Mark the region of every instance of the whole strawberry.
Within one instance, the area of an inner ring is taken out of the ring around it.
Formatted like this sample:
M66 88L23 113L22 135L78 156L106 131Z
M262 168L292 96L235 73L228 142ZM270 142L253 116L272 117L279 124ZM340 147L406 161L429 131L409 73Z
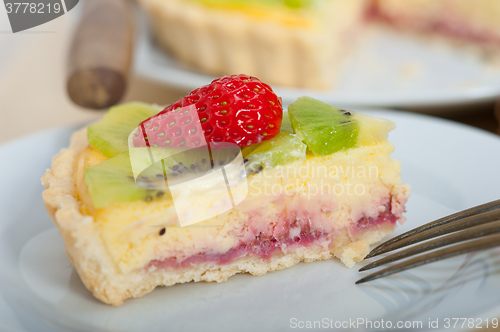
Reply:
M134 138L134 146L182 147L186 148L199 146L207 142L227 142L234 143L241 147L259 143L264 140L270 139L279 133L282 120L282 104L280 100L268 85L253 77L245 75L233 75L215 80L210 84L193 91L187 96L167 107L158 114L140 124L140 129Z

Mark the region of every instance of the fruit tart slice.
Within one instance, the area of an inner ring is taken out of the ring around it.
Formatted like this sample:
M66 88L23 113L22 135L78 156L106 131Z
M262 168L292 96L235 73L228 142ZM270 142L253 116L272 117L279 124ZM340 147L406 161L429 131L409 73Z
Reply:
M62 234L68 255L86 287L102 302L120 306L126 298L143 296L158 286L195 281L223 281L237 273L248 272L255 276L290 267L302 261L308 262L337 257L349 268L365 257L371 245L392 232L398 221L403 222L404 207L409 195L409 187L401 183L399 162L388 157L395 149L387 140L388 133L395 127L390 121L342 110L307 97L300 98L288 108L288 114L283 115L281 102L269 86L252 77L237 75L218 79L162 110L154 106L136 103L114 107L98 122L76 133L69 146L54 158L52 167L41 180L47 189L43 194L47 210Z

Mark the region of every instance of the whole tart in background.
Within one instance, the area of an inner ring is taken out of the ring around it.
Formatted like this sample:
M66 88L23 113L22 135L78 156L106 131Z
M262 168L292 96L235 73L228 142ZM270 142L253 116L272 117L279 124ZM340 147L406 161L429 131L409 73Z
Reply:
M345 56L347 50L352 49L352 43L364 20L367 0L294 0L227 1L215 0L139 0L151 19L157 40L161 46L183 62L205 73L215 75L223 75L242 72L258 77L269 84L314 89L328 89L333 87L341 61Z

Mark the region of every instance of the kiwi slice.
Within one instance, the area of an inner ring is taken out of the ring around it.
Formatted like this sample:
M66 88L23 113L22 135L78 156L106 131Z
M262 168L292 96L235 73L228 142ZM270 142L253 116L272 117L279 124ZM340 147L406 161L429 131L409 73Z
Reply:
M202 148L190 149L158 148L150 148L155 161L160 161L165 169L165 173L168 177L181 178L188 176L200 176L212 170L214 163L211 157L211 154L206 146Z
M291 123L290 118L289 116L283 116L281 127L280 126L280 131L284 131L292 133L294 133L293 128Z
M305 159L307 146L295 135L286 131L282 131L272 139L264 141L258 144L246 147L242 149L247 174L254 174L259 172L266 168L276 167L275 166L288 164L296 161Z
M309 97L301 97L289 106L288 112L293 129L297 135L315 155L327 155L354 147L358 141L359 124L351 112L345 111L330 105Z
M143 103L135 102L112 107L104 116L101 121L95 123L88 127L87 133L89 144L106 156L110 158L129 149L128 144L128 137L137 127L141 122L157 114L161 109L160 107Z
M142 172L136 181L132 170L129 152L127 150L104 162L86 169L84 175L84 179L96 208L103 208L115 203L128 203L138 201L151 201L165 197L170 195L165 183L163 168L161 163L156 163Z
M214 150L209 153L208 149L189 149L145 148L134 148L119 154L108 160L85 170L84 179L95 207L104 208L112 204L142 201L148 202L166 197L171 198L168 184L175 184L196 179L231 162L240 152L240 148L228 147ZM169 181L165 182L165 176Z

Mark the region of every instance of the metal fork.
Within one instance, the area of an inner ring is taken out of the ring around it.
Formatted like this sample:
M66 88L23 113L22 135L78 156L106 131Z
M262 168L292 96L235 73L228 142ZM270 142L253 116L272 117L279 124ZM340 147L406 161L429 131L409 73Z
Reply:
M372 274L357 281L356 284L360 284L433 262L463 254L500 246L500 209L500 200L491 202L462 211L434 221L409 231L391 239L373 249L366 259L430 239L437 238L398 252L362 267L359 271L365 271L389 263L413 256L417 256L406 261L396 264ZM417 255L437 248L443 248L421 255ZM465 241L465 243L454 244Z

